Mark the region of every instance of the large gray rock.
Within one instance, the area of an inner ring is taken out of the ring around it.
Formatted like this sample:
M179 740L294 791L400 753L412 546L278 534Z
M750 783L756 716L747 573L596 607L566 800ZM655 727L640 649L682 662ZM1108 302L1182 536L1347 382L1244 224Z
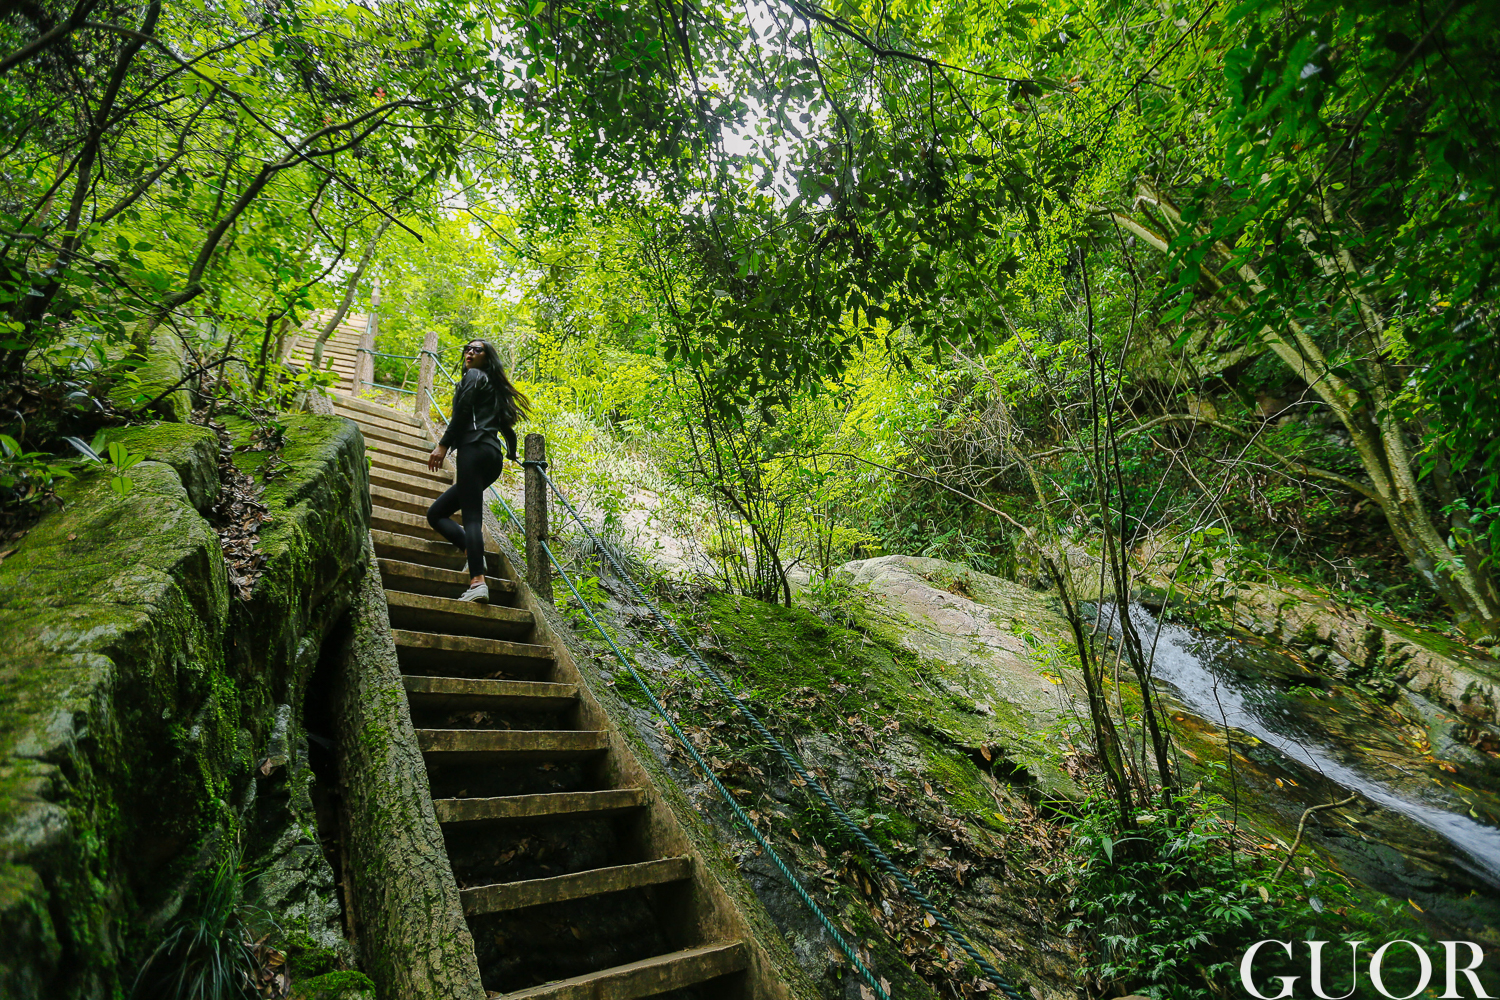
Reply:
M961 706L971 706L984 720L983 727L1002 738L1002 745L1023 751L1056 730L1077 712L1066 680L1071 668L1042 652L1060 639L1071 640L1067 625L1052 599L1018 585L943 560L896 555L846 563L839 571L844 578L869 594L860 614L868 626L923 659L958 669L934 672L933 677ZM1044 783L1059 791L1070 791L1073 783L1061 772L1035 761L1032 766Z

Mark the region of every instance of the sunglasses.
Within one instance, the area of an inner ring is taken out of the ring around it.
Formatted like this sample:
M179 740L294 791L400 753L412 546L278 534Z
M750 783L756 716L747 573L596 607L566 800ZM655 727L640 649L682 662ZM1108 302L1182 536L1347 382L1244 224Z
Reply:
M463 349L463 354L480 354L484 353L485 348L482 346L466 345Z

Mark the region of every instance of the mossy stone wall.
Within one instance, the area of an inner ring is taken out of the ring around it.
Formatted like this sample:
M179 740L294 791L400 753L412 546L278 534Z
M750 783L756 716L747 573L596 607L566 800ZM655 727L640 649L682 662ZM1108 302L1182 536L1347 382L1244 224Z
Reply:
M324 638L346 610L358 585L370 510L361 435L351 422L330 416L286 416L285 472L265 485L271 520L260 529L266 568L248 603L231 598L216 533L199 512L219 486L205 467L211 432L171 424L126 431L127 446L150 457L130 471L132 489L118 497L103 470L83 476L61 491L65 506L39 523L0 565L0 997L119 997L127 991L142 948L180 908L188 879L238 826L238 813L255 794L256 768L280 705L300 706Z

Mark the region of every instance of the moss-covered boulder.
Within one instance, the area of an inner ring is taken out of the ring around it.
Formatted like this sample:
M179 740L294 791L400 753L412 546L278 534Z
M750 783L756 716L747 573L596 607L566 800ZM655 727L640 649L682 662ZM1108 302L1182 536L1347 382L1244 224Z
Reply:
M187 372L184 348L178 335L167 328L158 328L146 348L141 363L128 374L110 394L111 401L123 410L133 411L160 396L152 410L168 421L185 423L192 414L191 395L185 387L180 387Z
M266 567L249 603L230 598L217 534L196 509L185 478L202 500L208 476L199 476L204 435L169 425L129 431L131 450L160 457L131 469L132 489L119 497L103 469L83 476L60 491L65 507L42 520L0 565L0 863L0 994L8 998L118 996L128 987L143 946L182 906L185 885L237 822L264 777L256 766L281 704L300 705L322 643L357 588L368 521L367 482L360 435L353 424L335 417L289 417L284 456L290 468L265 490L271 518L260 532Z
M933 724L949 730L957 741L976 747L990 745L1029 763L1029 769L1049 792L1072 795L1072 779L1030 750L1078 711L1064 677L1072 669L1049 658L1055 644L1070 634L1054 598L944 560L895 555L847 563L840 574L866 595L859 603L861 626L927 662L932 683L947 695Z
M207 427L182 423L159 422L150 425L108 429L101 434L98 443L101 454L110 444L118 442L134 454L142 454L146 459L171 465L187 493L189 502L197 511L205 511L217 498L220 486L218 463L220 445L216 433Z

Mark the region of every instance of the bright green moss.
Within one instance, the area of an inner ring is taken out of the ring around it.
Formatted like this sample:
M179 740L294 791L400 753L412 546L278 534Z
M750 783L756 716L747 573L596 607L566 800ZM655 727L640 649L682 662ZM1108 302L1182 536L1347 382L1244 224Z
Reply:
M351 1000L355 997L373 993L375 986L368 976L356 971L335 971L294 983L292 995L296 1000Z
M162 457L133 467L130 492L118 497L98 470L63 486L64 509L45 517L0 565L0 729L0 923L0 993L7 995L116 995L128 987L129 963L150 950L153 922L198 862L237 822L237 794L269 729L273 703L300 701L324 634L351 598L362 563L368 504L356 432L345 420L288 417L286 470L265 493L272 516L260 533L266 568L248 603L230 599L217 535L192 504L178 465L217 457L217 441L205 429L160 425L130 429L128 447Z

